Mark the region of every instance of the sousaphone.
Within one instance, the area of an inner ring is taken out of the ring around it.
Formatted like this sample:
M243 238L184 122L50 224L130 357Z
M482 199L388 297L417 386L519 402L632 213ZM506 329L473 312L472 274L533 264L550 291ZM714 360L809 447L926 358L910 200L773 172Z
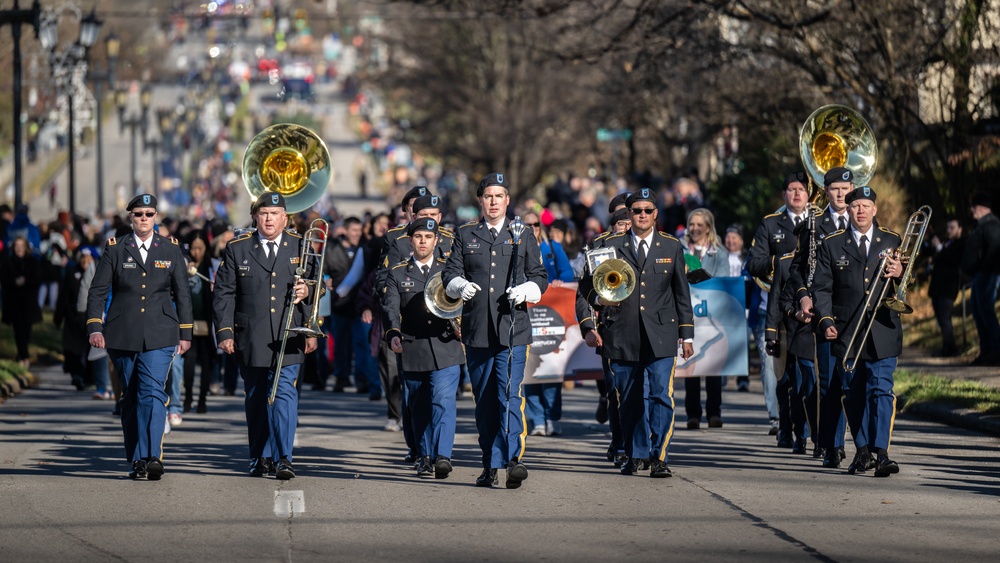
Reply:
M311 207L323 196L331 179L332 171L329 151L321 138L308 128L293 124L283 123L267 127L255 136L246 149L243 162L243 179L247 190L254 201L265 191L278 192L285 198L286 210L289 214L298 213Z

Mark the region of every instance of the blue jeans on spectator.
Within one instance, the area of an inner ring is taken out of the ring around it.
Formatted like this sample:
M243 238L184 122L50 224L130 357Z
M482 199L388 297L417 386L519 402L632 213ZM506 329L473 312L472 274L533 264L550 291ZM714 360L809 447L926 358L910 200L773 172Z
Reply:
M777 381L774 364L774 358L766 353L766 347L765 333L766 317L766 310L761 308L758 312L758 320L753 331L754 337L758 350L761 362L761 376L764 392L766 409L770 420L777 420L779 416L778 410L776 389Z
M381 398L381 382L376 359L371 354L369 336L371 329L371 323L364 323L359 316L353 319L351 326L355 380L359 381L362 377L368 384L368 396Z
M561 397L562 383L541 383L522 386L526 401L526 409L525 414L532 424L545 426L548 421L559 421L561 417L562 398Z
M181 394L183 380L184 362L184 357L175 354L172 361L168 379L167 392L168 396L167 411L168 415L174 414L181 415L183 412L183 408Z
M1000 349L1000 327L995 310L995 305L1000 284L1000 274L980 272L973 276L971 296L971 306L980 342L980 355L996 354Z
M330 320L331 330L334 340L333 374L335 378L335 386L342 387L349 385L351 366L351 358L353 346L353 338L351 333L352 323L352 317L332 313ZM321 373L321 380L325 381L325 376Z
M88 362L89 367L93 376L95 383L97 393L103 393L108 392L112 390L109 371L108 356L104 357Z

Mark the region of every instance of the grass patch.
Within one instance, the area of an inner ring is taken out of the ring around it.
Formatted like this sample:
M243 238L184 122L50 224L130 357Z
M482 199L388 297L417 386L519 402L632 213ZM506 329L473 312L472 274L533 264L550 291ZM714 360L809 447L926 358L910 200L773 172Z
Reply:
M984 414L1000 414L1000 389L985 386L977 382L951 379L933 375L919 374L906 370L898 370L894 375L894 391L903 403L902 411L905 412L910 405L924 403L937 403L972 410Z
M62 330L54 326L52 313L44 310L42 322L34 324L28 351L33 361L41 361L45 363L61 362L63 358L62 353ZM17 356L12 327L6 324L0 324L0 360L16 360Z

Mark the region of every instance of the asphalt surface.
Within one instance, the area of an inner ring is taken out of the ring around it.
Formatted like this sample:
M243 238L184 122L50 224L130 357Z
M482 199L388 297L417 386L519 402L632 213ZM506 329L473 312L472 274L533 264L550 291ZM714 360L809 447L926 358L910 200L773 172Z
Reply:
M521 490L481 489L472 485L480 470L471 398L460 399L454 473L446 480L421 479L400 461L405 452L401 434L384 432L385 405L354 393L303 391L295 464L298 476L289 482L246 476L246 439L241 397L212 396L207 414L186 416L184 424L165 437L165 476L158 482L128 480L119 425L109 402L90 400L90 393L76 391L57 368L40 369L40 386L0 406L0 537L4 561L321 561L371 559L444 560L604 560L634 557L661 560L772 560L879 561L995 560L1000 521L996 516L1000 499L999 439L903 416L897 418L891 455L902 465L900 474L883 479L821 468L818 460L779 449L767 434L762 395L724 391L724 428L694 431L684 429L683 392L677 392L678 422L670 452L674 478L658 480L642 476L622 477L603 457L609 434L592 419L597 393L591 385L565 393L562 437L529 437L524 460L531 473Z

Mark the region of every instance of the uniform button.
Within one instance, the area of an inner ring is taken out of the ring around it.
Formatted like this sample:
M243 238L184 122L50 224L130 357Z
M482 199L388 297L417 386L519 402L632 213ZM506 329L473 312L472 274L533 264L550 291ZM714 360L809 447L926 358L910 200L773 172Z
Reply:
M490 278L493 279L495 278L495 275L493 274L491 274Z
M145 296L141 296L141 300L143 300L143 302L146 298Z
M146 309L142 308L141 307L140 312L144 312L145 310Z
M494 287L490 287L490 292L493 293L495 288Z
M276 297L275 296L271 296L271 300L274 301L276 300Z
M276 287L273 283L271 287L273 289L277 288Z
M275 313L275 309L273 308L271 308L270 311L271 313Z
M146 273L144 271L142 274L142 277L146 277Z
M496 267L496 264L495 263L491 263L492 268L493 267Z
M643 287L645 287L646 283L645 285L645 282L641 282L640 285Z
M643 299L645 298L645 295L644 294L640 294L640 298Z
M865 293L866 295L870 294L870 291L866 290Z
M494 256L496 255L496 251L494 249L492 252L493 257Z
M432 324L432 320L429 320L428 319L427 324L431 325L429 324Z
M272 272L272 277L276 277L277 273L276 275L276 272Z
M641 273L644 275L646 274L646 272L644 269Z
M645 309L644 306L641 306L640 309L642 311L646 310Z
M868 282L869 284L869 280L867 277L865 280L866 285Z
M146 287L145 284L144 284L140 287L143 289L147 288Z

